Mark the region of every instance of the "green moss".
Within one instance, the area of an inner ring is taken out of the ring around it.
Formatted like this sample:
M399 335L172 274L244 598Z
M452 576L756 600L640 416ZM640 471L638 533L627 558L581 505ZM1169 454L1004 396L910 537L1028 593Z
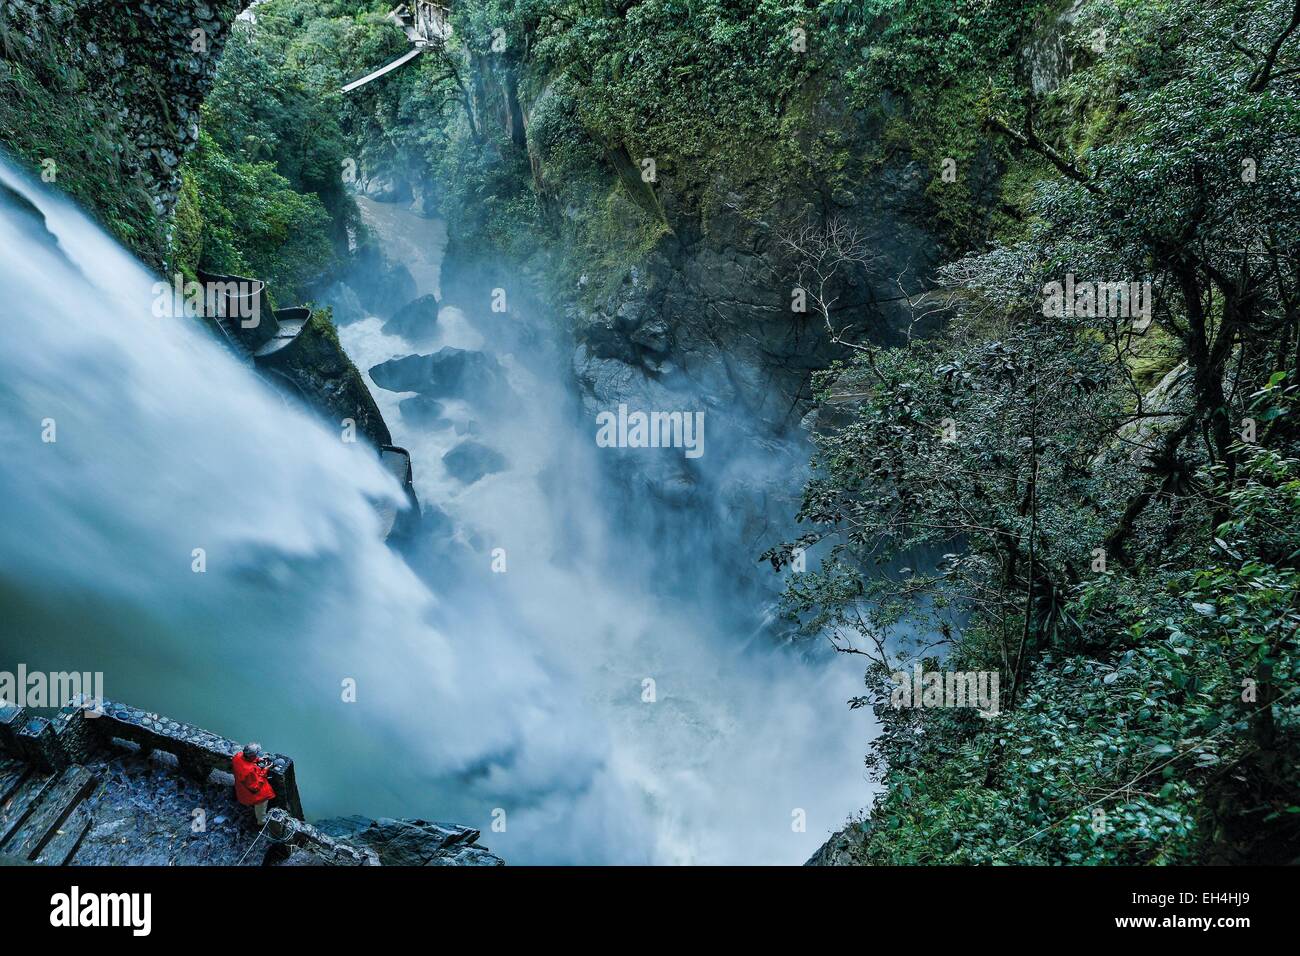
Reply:
M327 307L322 309L314 308L307 326L315 336L319 336L323 343L323 347L339 352L343 351L332 316L332 308ZM355 367L348 358L347 364L355 371Z
M379 409L362 376L341 345L330 309L314 309L310 318L288 352L287 362L302 386L315 391L318 404L337 420L349 417L355 418L358 428L377 446L392 444L392 437Z
M1160 326L1152 323L1143 336L1135 338L1128 361L1137 385L1144 390L1151 389L1184 358L1179 341Z
M169 258L172 268L185 276L187 280L197 279L197 272L202 260L204 224L198 186L194 177L183 179L174 217L172 240Z
M0 60L0 143L28 171L63 190L145 262L161 265L164 235L143 180L129 174L128 169L142 167L144 162L113 119L97 107L83 75L60 60L56 47L40 45L12 49L12 58Z

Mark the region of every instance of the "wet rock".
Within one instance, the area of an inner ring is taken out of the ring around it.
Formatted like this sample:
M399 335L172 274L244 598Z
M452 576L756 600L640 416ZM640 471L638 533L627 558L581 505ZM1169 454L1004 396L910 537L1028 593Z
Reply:
M1081 55L1078 42L1071 42L1074 27L1083 7L1083 0L1074 0L1063 10L1050 11L1041 15L1030 32L1028 44L1021 51L1022 61L1027 70L1034 95L1042 95L1056 89L1073 70Z
M438 198L434 187L426 182L417 182L412 184L412 191L413 197L409 206L410 211L423 218L435 218L438 214Z
M401 392L415 392L430 398L492 398L500 395L506 387L504 375L496 359L485 353L446 347L435 353L424 355L413 355L387 361L371 368L370 375L375 384L387 390Z
M79 74L79 109L116 120L101 133L114 142L112 180L140 183L157 215L168 219L176 205L180 184L179 168L184 154L197 140L195 117L213 79L232 21L246 3L241 0L156 0L152 3L125 4L33 2L12 0L4 4L5 59L23 62L37 50ZM206 41L202 51L195 51L188 39L198 29Z
M337 334L323 314L319 312L314 314L297 336L287 346L258 358L259 368L272 370L292 382L305 399L336 421L352 418L360 433L377 447L393 444L391 434L380 410L362 377L338 343Z
M437 505L432 503L426 503L422 510L422 525L431 539L449 541L455 533L455 526L454 522L447 512Z
M463 442L444 455L442 459L445 468L450 475L465 484L472 484L486 476L504 470L507 466L507 461L503 455L489 447L471 439Z
M321 832L356 846L366 846L376 851L384 866L502 866L504 861L476 843L480 835L480 831L463 826L412 819L381 818L374 821L357 815L319 821L316 826Z
M321 301L331 308L334 323L339 327L363 320L366 316L366 312L355 290L345 283L336 281L320 294Z
M353 269L349 271L349 283L356 292L364 312L369 315L389 317L419 296L418 286L409 269L403 264L390 262L375 250L369 249L358 255Z
M400 263L388 266L387 275L382 284L376 291L371 304L374 312L380 315L391 315L418 295L418 286L408 268Z
M438 331L439 300L433 295L426 295L418 298L399 309L383 324L383 330L386 334L399 336L415 346L426 345L433 341Z
M0 209L13 210L19 213L15 220L28 240L52 247L57 247L58 239L49 231L44 214L23 195L0 183Z
M405 179L390 173L382 173L372 177L366 181L363 191L367 197L377 202L390 203L409 202L412 198L410 184Z
M831 836L809 859L804 865L809 866L844 866L863 865L861 850L861 834L856 827L847 827Z
M402 400L399 404L402 421L411 426L428 430L443 430L451 427L453 422L444 416L445 408L444 404L438 400L421 395Z
M235 865L250 854L265 852L266 842L254 848L257 830L251 811L236 802L232 785L210 781L198 781L176 771L172 761L114 749L98 755L85 765L96 772L102 782L84 804L94 822L77 850L76 861L78 865ZM196 832L191 826L196 806L206 810L205 828Z
M629 335L630 341L654 353L660 354L668 352L670 331L666 322L662 319L656 319L641 326Z

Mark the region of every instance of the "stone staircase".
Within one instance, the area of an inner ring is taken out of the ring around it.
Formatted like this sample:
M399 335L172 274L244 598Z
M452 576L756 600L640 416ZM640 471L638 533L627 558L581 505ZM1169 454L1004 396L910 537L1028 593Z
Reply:
M11 758L0 760L0 855L12 861L54 865L70 863L94 820L83 804L99 783L98 775L85 767L73 766L49 773L26 762Z

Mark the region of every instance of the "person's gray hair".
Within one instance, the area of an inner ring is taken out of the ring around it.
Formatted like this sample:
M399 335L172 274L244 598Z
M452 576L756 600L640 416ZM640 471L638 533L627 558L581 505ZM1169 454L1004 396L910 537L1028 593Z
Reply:
M248 742L243 749L243 755L246 760L254 760L261 756L263 749L259 743L255 742Z

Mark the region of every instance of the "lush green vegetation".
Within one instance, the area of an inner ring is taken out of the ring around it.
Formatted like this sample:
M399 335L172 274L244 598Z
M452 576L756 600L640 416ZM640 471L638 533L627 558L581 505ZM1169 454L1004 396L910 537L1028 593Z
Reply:
M349 188L368 175L393 170L417 179L428 167L425 157L447 142L444 93L438 58L430 57L347 97L338 91L348 82L406 52L410 46L387 18L391 2L272 0L257 7L255 27L238 23L225 51L213 90L203 105L203 137L182 170L187 184L172 250L180 269L204 268L264 277L286 298L302 299L319 280L337 273L347 251L348 233L365 242Z
M1159 862L1294 858L1300 835L1294 674L1300 449L1293 411L1297 384L1297 53L1289 3L1093 0L1070 22L1047 0L894 0L732 3L725 0L469 0L456 4L450 47L344 100L337 86L403 52L402 40L380 18L387 5L274 0L260 8L256 38L224 71L206 110L208 138L188 164L205 256L300 284L329 260L319 243L281 250L292 223L327 215L335 243L351 216L336 173L351 156L362 170L439 183L435 204L453 223L454 242L516 261L550 250L553 289L596 298L667 239L704 234L723 203L756 217L797 197L825 217L894 159L924 169L933 225L950 259L926 308L950 307L943 333L884 349L863 338L822 381L824 398L864 394L847 417L828 408L802 515L824 561L792 579L788 607L806 632L871 658L860 706L874 706L883 730L867 759L886 786L850 841L862 862ZM1000 714L889 707L890 673L918 660L930 668L1001 673ZM1082 281L1151 282L1150 325L1119 316L1043 315L1044 287L1070 273ZM240 234L251 196L283 227Z
M176 267L188 274L200 266L215 272L257 276L266 279L283 299L302 298L310 285L338 267L337 258L355 214L343 184L345 148L330 77L321 77L312 64L295 59L285 34L275 32L276 19L260 20L256 34L245 25L237 25L223 55L214 87L203 107L203 130L198 147L187 157L183 169L184 183L172 252Z
M887 348L849 335L845 360L822 377L817 469L804 495L805 536L767 555L778 567L813 546L820 565L790 578L789 613L803 630L867 661L866 687L854 706L875 708L882 730L867 759L885 787L851 835L851 856L868 863L1017 863L1293 860L1300 856L1300 708L1295 691L1300 552L1300 30L1295 0L1089 0L1068 20L1051 0L461 0L449 46L346 98L337 89L408 49L385 16L390 0L269 0L231 41L204 111L201 144L186 160L170 255L177 267L257 274L294 297L337 268L358 218L346 190L352 177L382 174L439 187L428 202L449 218L458 247L518 263L543 253L554 294L597 301L656 250L706 239L720 209L736 206L747 219L811 216L822 254L857 254L826 230L889 170L916 166L946 261L917 313L943 307L944 331ZM0 136L36 167L44 155L83 157L61 168L60 183L139 249L158 244L161 232L143 188L121 180L111 127L88 111L84 77L35 53L0 63ZM929 669L999 672L1000 713L890 706L890 674L919 661ZM1070 275L1080 282L1150 283L1150 316L1044 313L1045 287Z
M799 544L828 548L821 570L793 577L789 606L805 627L871 659L860 706L873 706L884 729L869 758L886 787L853 839L853 854L865 863L1294 861L1300 850L1300 700L1295 697L1300 542L1300 438L1294 410L1300 387L1300 205L1300 98L1295 83L1300 54L1292 3L1171 3L1093 3L1073 29L1081 51L1073 74L1056 90L995 92L970 118L1031 184L1021 217L990 247L954 261L941 273L954 315L941 336L892 350L859 343L853 360L826 377L824 394L866 393L855 414L819 435L819 472L806 491L803 516L813 528ZM889 675L917 658L930 668L1003 674L1001 713L989 719L969 710L893 708ZM1044 314L1048 282L1150 281L1152 325L1128 316ZM941 77L950 47L910 28L911 9L881 38L886 62L902 58ZM1153 393L1135 372L1156 354L1185 363ZM907 559L917 570L889 572Z
M199 265L212 272L263 277L283 298L302 293L312 281L321 278L334 262L334 248L331 242L332 221L316 193L298 193L270 162L242 163L228 156L210 133L204 132L185 166L185 184L177 213L178 228L175 237L175 267L190 275Z
M100 105L93 84L52 37L24 34L19 28L26 22L10 18L8 11L0 11L0 43L4 44L0 65L0 140L7 151L33 173L63 189L146 261L160 261L165 231L152 203L147 177L139 174L145 159L124 134L119 120ZM67 15L68 2L55 0L46 14L52 21Z

